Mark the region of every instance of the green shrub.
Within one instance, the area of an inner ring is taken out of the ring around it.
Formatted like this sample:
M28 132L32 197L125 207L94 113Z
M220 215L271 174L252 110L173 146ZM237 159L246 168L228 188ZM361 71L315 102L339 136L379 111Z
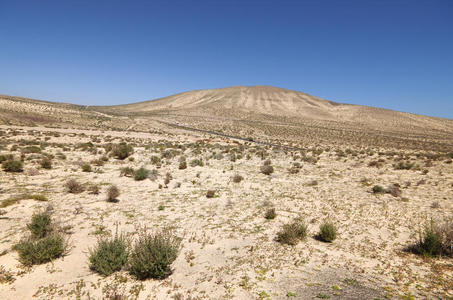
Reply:
M157 156L151 156L150 160L153 165L156 165L161 163L161 158Z
M149 172L150 171L142 167L138 169L134 172L134 179L137 181L141 181L146 179L147 177L148 179Z
M88 187L89 194L98 195L100 192L100 186L97 184L93 184Z
M48 201L47 197L45 195L41 194L32 194L24 193L26 194L21 194L17 196L11 197L0 202L0 208L4 208L14 204L18 203L22 200L28 199L32 199L38 201Z
M381 186L377 185L376 185L372 188L372 192L376 194L381 194L385 193L386 190Z
M1 155L0 156L0 163L1 163L5 162L3 161L14 160L14 155L10 154L3 154Z
M28 146L26 147L21 149L21 152L24 153L40 153L42 149L40 147L36 146Z
M275 219L276 215L276 213L275 208L270 208L266 211L265 215L265 219L270 220Z
M399 162L399 163L395 165L395 169L398 170L409 170L417 167L416 166L414 163L408 162Z
M132 177L134 174L135 170L131 167L124 167L120 169L120 176Z
M120 271L125 264L127 263L127 259L129 254L129 246L128 241L124 235L115 234L114 238L103 238L99 239L94 249L90 249L89 260L90 265L90 269L102 275L107 276L117 271Z
M414 250L419 254L430 257L439 256L442 252L442 235L439 229L432 220L429 225L425 225L424 231L419 233L419 239Z
M132 154L134 150L132 145L129 145L125 143L121 143L114 146L113 145L112 151L112 155L116 158L122 160L123 160L128 157Z
M83 172L92 172L92 168L90 164L88 163L83 163L81 167Z
M66 252L67 244L62 234L57 233L53 233L49 235L37 240L31 239L27 239L22 241L14 246L14 249L19 253L19 259L21 263L27 266L45 263L62 256Z
M2 162L2 167L5 172L22 172L23 170L23 164L21 161L15 160L7 160Z
M171 265L177 257L180 245L180 239L176 237L168 230L158 231L152 233L143 233L141 234L132 251L129 258L128 267L130 274L141 280L149 278L162 279L172 274Z
M190 162L190 166L192 167L199 166L204 166L204 164L202 160L200 159L194 159Z
M31 221L27 226L31 233L33 238L36 239L42 238L44 237L52 231L52 222L51 215L47 212L42 212L33 215Z
M308 229L303 220L299 218L295 219L292 223L283 225L283 227L281 231L277 233L277 240L281 243L291 245L295 245L301 240L305 239L308 233Z
M326 222L322 224L321 223L320 230L318 237L319 239L325 242L331 242L335 240L337 236L337 230L335 226L331 223L330 222Z

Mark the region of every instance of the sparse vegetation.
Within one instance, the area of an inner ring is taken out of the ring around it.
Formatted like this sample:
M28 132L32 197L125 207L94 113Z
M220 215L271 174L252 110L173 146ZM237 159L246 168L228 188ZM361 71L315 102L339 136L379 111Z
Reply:
M52 224L52 220L50 214L48 212L44 212L33 215L31 222L26 226L30 231L31 235L24 238L12 248L18 252L21 263L28 266L45 263L62 256L67 251L67 243L62 233L55 228Z

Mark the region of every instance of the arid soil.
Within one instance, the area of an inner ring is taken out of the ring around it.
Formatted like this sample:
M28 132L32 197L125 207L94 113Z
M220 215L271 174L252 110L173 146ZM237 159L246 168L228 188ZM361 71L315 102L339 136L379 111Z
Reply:
M73 129L68 125L53 128L4 125L0 129L0 155L11 155L23 161L23 172L0 172L0 299L328 299L424 299L447 299L453 297L453 262L451 257L424 257L407 250L417 242L419 232L432 221L442 224L451 220L453 213L453 154L447 151L448 142L442 139L452 131L426 137L420 148L431 138L443 146L438 150L369 145L364 147L361 141L354 144L300 143L297 150L233 140L203 133L157 126L144 132L112 131L106 126L91 130ZM178 256L172 265L172 274L164 279L137 280L124 269L105 278L89 269L88 256L97 239L114 235L116 231L126 233L133 243L143 229L171 228L182 241ZM21 264L15 246L27 233L27 224L35 212L49 210L70 243L66 254L48 263L26 267ZM301 217L308 226L308 236L295 245L282 244L275 239L283 225ZM316 238L320 226L326 220L337 226L338 236L331 244ZM133 153L123 160L112 157L109 146L121 143L133 145ZM153 175L140 181L120 173L124 167L149 169ZM106 201L106 189L113 184L119 186L120 194L116 203ZM65 185L69 179L75 179L86 189L79 193L69 193ZM273 166L274 172L269 175L263 174L259 168L266 162ZM264 215L269 208L275 208L276 219L267 220ZM376 185L391 189L392 193L372 193ZM52 167L46 170L40 164L44 156L51 159ZM179 169L182 155L187 161L187 168ZM89 192L92 185L99 186L99 194ZM82 167L87 162L92 171L83 172ZM244 177L239 183L232 179L235 174ZM206 197L208 190L214 190L214 198ZM131 123L144 125L138 119Z

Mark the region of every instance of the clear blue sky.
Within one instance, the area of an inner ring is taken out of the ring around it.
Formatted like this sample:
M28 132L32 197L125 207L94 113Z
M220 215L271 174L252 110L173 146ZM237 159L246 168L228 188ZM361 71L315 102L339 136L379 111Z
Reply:
M453 0L375 0L249 1L245 0L175 1L97 1L44 1L0 0L0 94L16 95L42 99L94 105L118 104L157 98L188 90L223 87L235 85L269 85L302 91L334 101L382 107L428 115L453 118Z

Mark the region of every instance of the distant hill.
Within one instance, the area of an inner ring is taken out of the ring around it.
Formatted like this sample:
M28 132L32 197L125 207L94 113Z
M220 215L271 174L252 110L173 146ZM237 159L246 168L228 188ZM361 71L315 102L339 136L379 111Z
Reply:
M299 143L304 145L317 144L352 144L366 146L381 146L422 149L453 149L453 120L437 118L378 108L338 103L320 98L301 92L267 86L237 86L225 88L189 91L159 99L129 104L112 106L82 106L42 101L16 97L0 96L0 122L14 124L28 121L39 124L51 123L56 124L71 124L75 126L89 126L144 131L151 130L155 127L168 127L172 125L182 125L198 129L220 132L231 135L283 142Z

